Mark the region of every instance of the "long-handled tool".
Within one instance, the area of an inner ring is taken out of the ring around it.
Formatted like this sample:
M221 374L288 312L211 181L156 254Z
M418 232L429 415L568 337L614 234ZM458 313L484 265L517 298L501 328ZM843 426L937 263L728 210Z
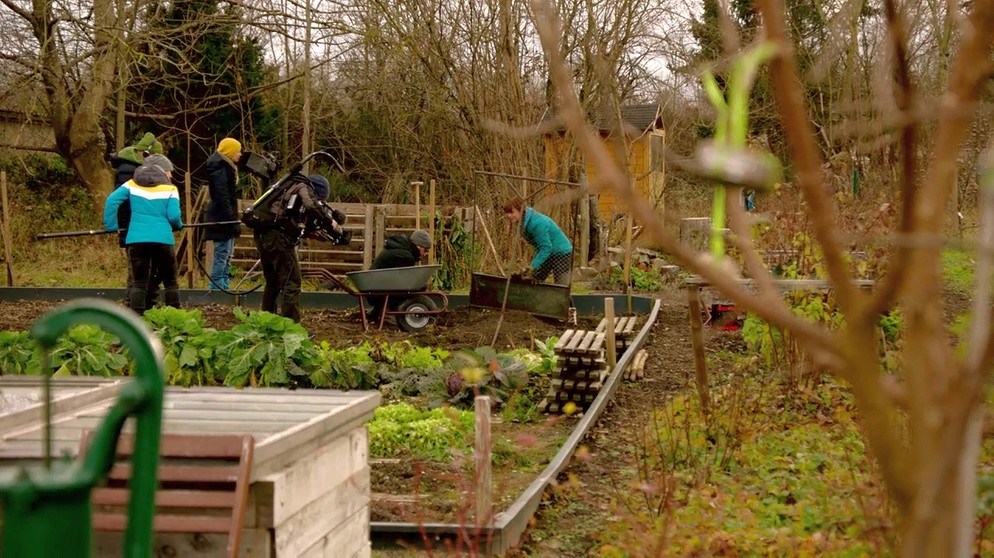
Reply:
M118 231L112 231L104 229L93 229L95 230L76 231L52 233L41 233L35 236L37 240L68 237L83 236L100 235L113 233ZM191 228L224 225L241 224L241 221L226 221L195 223L184 223L182 228ZM125 231L128 229L124 228L119 231Z

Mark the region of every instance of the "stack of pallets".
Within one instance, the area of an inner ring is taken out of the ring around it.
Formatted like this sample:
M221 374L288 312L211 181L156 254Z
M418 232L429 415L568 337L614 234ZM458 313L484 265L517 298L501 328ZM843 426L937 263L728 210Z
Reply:
M574 330L567 330L553 348L557 358L557 365L548 394L538 407L544 412L557 413L562 411L567 402L573 402L578 409L586 409L596 396L609 372L605 358L605 333L596 331Z

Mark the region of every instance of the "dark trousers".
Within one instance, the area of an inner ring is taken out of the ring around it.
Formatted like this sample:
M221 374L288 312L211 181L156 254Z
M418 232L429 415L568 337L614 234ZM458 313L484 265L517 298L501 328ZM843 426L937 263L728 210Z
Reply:
M534 279L539 282L544 281L551 273L554 277L554 284L568 285L570 281L572 262L572 253L566 253L564 254L552 254L535 270Z
M265 281L265 286L262 299L262 311L277 313L278 302L281 309L281 315L300 323L301 315L299 300L302 282L301 270L295 249L298 241L298 237L290 235L278 229L255 230L254 238L261 262Z
M161 281L161 277L156 269L152 269L153 279L149 282L149 286L146 292L146 303L147 307L152 307L157 303L159 295L159 284ZM125 294L126 301L130 304L131 293L134 287L134 276L129 262ZM125 245L125 256L128 257L128 250Z
M140 314L144 312L150 305L152 289L158 290L158 283L162 281L165 301L168 306L180 308L180 300L178 282L178 274L174 245L155 243L137 243L128 245L129 274L133 282L128 293L128 304L131 309Z

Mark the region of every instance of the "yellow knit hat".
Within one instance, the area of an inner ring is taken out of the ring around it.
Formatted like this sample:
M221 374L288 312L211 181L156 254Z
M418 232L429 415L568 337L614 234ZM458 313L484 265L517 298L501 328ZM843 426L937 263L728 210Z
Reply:
M229 137L221 140L218 145L217 151L228 158L233 160L236 154L241 151L241 142Z

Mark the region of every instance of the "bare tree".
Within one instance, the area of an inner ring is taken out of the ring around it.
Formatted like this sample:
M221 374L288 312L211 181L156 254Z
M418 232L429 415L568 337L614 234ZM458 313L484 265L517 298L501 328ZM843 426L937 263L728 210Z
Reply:
M623 199L657 243L739 305L772 324L790 331L819 363L849 383L863 417L871 452L900 514L901 553L906 556L969 556L972 550L979 420L983 406L983 387L994 363L994 340L990 328L990 253L993 241L985 222L976 307L965 359L959 359L944 328L940 257L945 209L956 181L956 162L989 72L993 35L987 32L994 23L994 0L972 1L949 71L948 86L939 105L935 140L921 179L917 130L921 122L909 65L907 21L892 0L883 2L891 55L895 111L900 114L898 137L900 199L903 205L896 246L883 280L872 295L854 288L831 197L824 184L823 160L809 113L795 55L784 20L785 7L781 0L762 0L757 4L763 19L763 36L777 49L769 69L795 172L794 181L803 193L814 237L821 248L846 324L834 332L792 314L775 289L752 246L742 210L733 202L728 207L737 244L746 255L746 266L760 288L757 296L744 291L736 276L671 237L660 220L632 190L622 170L613 165L607 152L584 127L583 114L566 65L558 53L559 26L553 7L535 0L536 19L572 131L581 139L584 150L602 169L601 179ZM887 376L877 358L875 330L879 314L897 304L904 310L907 341L900 375ZM994 167L985 167L986 184L994 184Z
M84 4L72 2L0 0L4 24L16 40L5 40L0 56L17 63L28 74L38 78L44 92L43 101L54 131L57 151L67 159L85 183L96 206L100 207L112 185L110 170L105 161L105 149L102 143L101 119L112 91L120 43L117 30L124 27L122 5L110 0L97 0Z

